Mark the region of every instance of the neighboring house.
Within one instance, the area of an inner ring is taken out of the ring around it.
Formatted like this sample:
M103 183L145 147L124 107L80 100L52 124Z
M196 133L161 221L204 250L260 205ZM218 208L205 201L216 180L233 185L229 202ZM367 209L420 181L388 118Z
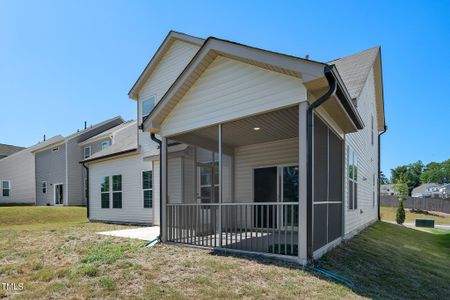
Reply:
M411 196L415 198L430 198L435 196L433 195L439 192L438 188L440 184L434 183L425 183L413 189L411 193Z
M381 184L380 187L380 195L396 195L398 194L395 189L395 184Z
M131 121L111 129L112 141L111 146L96 153L80 162L89 170L89 189L88 216L89 220L116 223L151 225L159 225L159 166L157 144L151 141L149 134L141 134L136 121ZM154 158L145 158L150 155Z
M13 154L26 148L22 147L5 144L0 144L0 159L4 158Z
M9 204L35 204L36 200L35 177L35 161L33 152L59 142L65 139L59 135L10 155L7 157L0 160L0 205Z
M85 172L79 162L87 154L91 155L102 147L97 147L94 141L89 145L90 153L85 152L86 148L83 142L110 129L123 123L123 119L118 116L84 129L66 137L57 143L32 151L35 156L35 183L36 205L64 205L68 206L77 205L85 205L86 201L85 186ZM105 141L109 139L105 137Z
M450 184L444 184L440 186L439 187L439 197L444 198L450 198Z
M344 239L350 237L377 220L378 214L379 134L385 130L384 107L380 48L376 47L330 62L319 62L277 53L211 37L205 40L176 32L170 32L129 93L130 98L137 100L138 122L144 130L138 134L138 152L151 138L162 140L161 157L161 239L166 241L270 255L303 263L317 258ZM110 188L103 190L99 180L91 185L96 191L90 193L90 207L98 205L114 202L114 178L106 178ZM133 167L134 175L143 169L130 163L120 170L113 168L95 174L93 181L100 176L113 176ZM142 155L157 164L158 154L155 150L153 155ZM140 180L134 179L129 185L140 185ZM152 176L155 182L158 177L154 172ZM141 123L140 117L149 114ZM114 207L108 212L116 213ZM158 185L154 182L154 192Z

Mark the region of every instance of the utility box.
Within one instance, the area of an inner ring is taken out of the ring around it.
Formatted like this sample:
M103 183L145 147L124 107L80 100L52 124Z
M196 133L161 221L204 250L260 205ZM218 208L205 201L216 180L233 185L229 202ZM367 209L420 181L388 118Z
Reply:
M425 219L421 218L423 219L416 219L415 224L416 227L421 227L434 228L435 222L433 219Z

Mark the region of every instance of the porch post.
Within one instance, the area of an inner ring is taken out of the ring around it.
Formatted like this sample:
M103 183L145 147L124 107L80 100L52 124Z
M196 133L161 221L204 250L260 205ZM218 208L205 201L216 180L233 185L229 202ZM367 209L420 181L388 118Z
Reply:
M222 164L222 124L219 124L218 128L219 156L219 212L218 221L219 231L218 229L219 235L219 246L221 249L222 245L222 200L223 196L222 193L223 189L222 187L223 182L222 169L223 171Z
M160 221L161 241L163 242L167 241L167 217L166 213L167 197L167 139L164 137L162 137L162 146L160 150L162 153L162 161L160 162L160 166L162 175L161 190L161 194L160 196L162 200L160 209L162 210L162 218Z
M299 203L298 207L299 211L298 214L299 218L298 233L298 258L300 263L305 264L307 263L307 114L308 104L306 101L299 104L299 113L298 117L299 127L299 154L298 158L299 164Z

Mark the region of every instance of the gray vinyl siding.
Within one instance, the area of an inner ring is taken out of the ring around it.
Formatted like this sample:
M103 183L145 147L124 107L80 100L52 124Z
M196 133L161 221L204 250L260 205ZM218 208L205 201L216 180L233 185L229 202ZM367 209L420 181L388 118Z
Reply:
M35 174L34 157L29 149L26 149L0 160L0 181L5 180L9 180L11 185L10 196L4 198L0 189L0 204L9 204L13 203L20 204L35 204L35 191L34 186Z
M36 193L36 205L54 205L54 184L59 183L64 183L64 203L67 204L67 187L65 178L66 170L66 162L65 157L66 145L62 144L41 152L35 153L35 163L36 179L35 183ZM47 181L47 193L42 193L42 181ZM52 151L52 149L58 147L59 147L59 151Z

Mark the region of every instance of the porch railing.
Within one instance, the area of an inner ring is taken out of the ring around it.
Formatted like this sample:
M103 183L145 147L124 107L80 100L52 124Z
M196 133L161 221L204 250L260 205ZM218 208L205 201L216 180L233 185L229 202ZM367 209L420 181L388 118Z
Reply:
M199 246L224 248L245 251L257 252L296 256L298 252L298 202L268 202L264 203L241 203L167 204L167 241L195 245Z

